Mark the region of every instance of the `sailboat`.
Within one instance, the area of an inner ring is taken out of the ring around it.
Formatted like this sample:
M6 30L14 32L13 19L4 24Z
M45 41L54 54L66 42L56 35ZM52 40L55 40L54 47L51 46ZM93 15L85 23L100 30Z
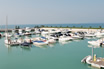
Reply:
M19 45L19 41L18 43L16 39L15 40L11 40L11 37L8 37L8 26L7 19L7 15L6 17L6 23L5 36L5 40L4 41L6 45L14 46L15 45Z

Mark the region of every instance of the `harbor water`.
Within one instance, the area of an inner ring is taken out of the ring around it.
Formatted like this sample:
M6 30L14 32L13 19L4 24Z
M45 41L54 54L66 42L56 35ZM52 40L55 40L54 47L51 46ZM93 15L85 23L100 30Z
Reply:
M86 56L91 55L91 47L89 47L87 41L94 40L96 40L96 38L90 39L78 40L66 42L62 42L62 43L57 42L56 44L44 46L36 46L32 45L31 47L27 47L15 46L10 47L5 45L4 40L6 38L1 38L0 41L0 69L96 69L87 65L88 64L81 63L81 60ZM104 49L102 48L94 48L94 53L97 54L98 57L104 57ZM36 37L34 34L32 37Z

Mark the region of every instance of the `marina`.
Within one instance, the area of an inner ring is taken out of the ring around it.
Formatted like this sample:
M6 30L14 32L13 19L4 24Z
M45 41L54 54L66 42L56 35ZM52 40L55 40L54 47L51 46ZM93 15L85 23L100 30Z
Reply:
M34 57L35 58L39 60L39 59L41 60L43 59L41 58L38 59L38 55L46 54L51 56L51 58L48 58L50 63L52 62L52 66L53 64L56 60L56 59L58 60L58 56L61 56L60 58L60 61L61 59L62 58L64 58L64 61L61 61L62 63L66 62L71 65L70 62L72 60L74 60L76 61L72 63L75 64L77 60L77 65L80 64L83 68L83 64L81 64L82 62L86 63L92 67L103 68L104 59L103 58L99 58L95 57L94 59L97 59L93 61L91 56L84 57L87 55L91 52L90 49L91 47L87 46L89 45L93 46L95 49L97 44L94 43L99 43L98 44L97 48L102 49L103 47L103 35L100 35L99 39L97 36L98 35L95 35L93 38L92 34L93 33L87 33L83 30L73 31L73 29L71 30L67 28L68 29L64 28L59 28L61 29L53 28L48 29L46 28L47 29L39 28L34 28L34 31L31 31L33 28L26 27L26 29L25 28L23 33L23 29L18 29L18 31L17 33L14 29L14 32L10 33L11 32L4 33L6 32L2 33L1 40L0 38L2 44L1 47L5 49L5 53L7 51L9 52L5 54L11 54L12 56L14 55L10 53L15 52L15 50L21 50L23 51L19 51L17 52L21 55L22 53L20 52L25 52L25 50L29 52L28 53L32 54L32 55L29 57L34 56ZM96 30L93 31L90 31L93 32L94 32L93 34L96 34L97 33L96 32L100 32L98 30L94 31ZM41 52L36 54L35 52L40 52L37 50L43 51L43 53ZM103 57L104 56L99 53L98 55L101 57ZM53 62L49 60L54 59L54 62ZM86 68L85 66L84 69L88 69L86 64ZM30 54L25 54L25 56L28 56ZM82 54L82 50L83 51L83 55L81 56L80 54ZM34 52L37 56L35 56L33 55ZM76 49L71 50L69 49L74 48ZM33 68L40 68L38 67L34 67L33 65ZM46 53L47 49L49 53ZM56 51L56 53L53 53L53 51ZM76 54L77 55L72 54L72 52ZM66 54L63 57L62 56L63 54ZM36 63L36 59L35 61L32 63ZM63 49L60 50L61 46ZM42 61L45 61L46 63L46 60L46 59ZM47 58L44 55L43 55L45 58ZM28 69L27 65L25 69L27 68ZM86 57L83 59L81 58ZM19 60L21 59L16 58ZM32 57L31 61L33 59ZM14 60L14 61L18 62L15 60ZM67 62L68 60L70 61L68 62ZM64 64L63 68L65 66ZM12 68L11 65L10 68ZM16 66L17 68L19 67L17 66ZM36 33L39 32L41 33ZM91 39L86 39L89 38ZM55 48L56 50L53 49ZM52 52L49 51L51 50ZM88 50L86 51L83 50ZM49 55L52 54L54 55ZM59 68L61 69L60 66ZM26 32L24 31L26 30ZM92 44L96 44L94 45ZM65 46L65 50L64 48ZM58 51L57 49L58 47ZM79 53L79 57L78 56ZM81 63L80 61L81 59ZM58 62L59 62L59 61L56 61ZM24 67L23 65L22 67ZM45 67L44 65L43 67ZM56 65L55 67L57 67ZM1 68L3 68L2 66ZM74 68L73 66L72 68ZM103 33L103 30L102 31ZM12 50L13 48L13 51ZM61 52L58 52L59 51ZM58 55L59 54L61 55ZM53 57L55 58L52 58ZM74 57L76 58L73 58ZM71 60L70 59L71 57Z
M104 8L104 0L0 0L0 69L104 69Z

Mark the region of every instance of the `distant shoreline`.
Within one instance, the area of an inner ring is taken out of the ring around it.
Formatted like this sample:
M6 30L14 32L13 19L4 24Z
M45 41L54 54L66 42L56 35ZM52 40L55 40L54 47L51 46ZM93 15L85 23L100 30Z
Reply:
M75 32L80 31L85 31L86 32L91 31L95 32L95 31L103 29L102 30L104 29L104 28L86 28L74 27L76 28L72 27L39 27L39 29L43 29L48 30L57 29L55 30L60 29L69 29ZM8 29L8 32L12 32L12 30L20 30L18 29ZM5 29L0 29L0 32L5 32ZM31 29L33 32L35 28L31 28ZM20 28L20 29L25 30L24 28ZM104 31L103 30L103 32L104 32Z
M84 23L74 24L68 24L64 23L66 24L21 24L9 25L8 23L8 29L13 29L17 26L20 26L18 27L23 28L28 27L33 28L37 26L40 27L51 27L49 28L54 27L54 28L57 27L61 27L64 28L62 27L67 28L65 27L74 28L86 28L84 29L89 28L98 29L100 25L103 29L104 27L104 23L86 23L82 24ZM5 25L0 25L0 29L5 29Z

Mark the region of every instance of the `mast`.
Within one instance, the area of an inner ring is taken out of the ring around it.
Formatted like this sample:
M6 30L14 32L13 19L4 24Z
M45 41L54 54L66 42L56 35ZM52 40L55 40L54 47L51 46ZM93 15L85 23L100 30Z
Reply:
M93 52L94 50L92 45L92 61L93 59L94 54L93 56L94 53Z
M5 32L6 39L7 39L8 31L8 16L6 16L6 21Z

